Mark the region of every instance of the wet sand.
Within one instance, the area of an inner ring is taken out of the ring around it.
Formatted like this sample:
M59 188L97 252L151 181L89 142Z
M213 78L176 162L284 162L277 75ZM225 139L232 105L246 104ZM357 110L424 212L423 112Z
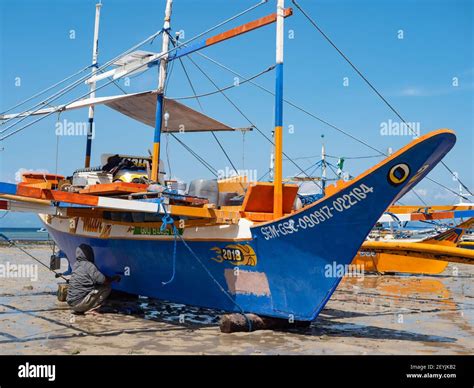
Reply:
M111 299L100 315L73 316L65 303L59 302L56 297L57 281L47 269L38 266L38 281L32 281L27 278L0 278L0 354L246 354L472 354L474 350L474 266L451 264L441 276L387 276L367 275L363 278L345 278L322 313L309 328L289 331L259 331L251 333L222 334L218 328L219 312L195 308L144 298ZM15 248L0 247L0 264L35 264L33 260ZM42 246L28 246L27 251L49 264L50 248Z

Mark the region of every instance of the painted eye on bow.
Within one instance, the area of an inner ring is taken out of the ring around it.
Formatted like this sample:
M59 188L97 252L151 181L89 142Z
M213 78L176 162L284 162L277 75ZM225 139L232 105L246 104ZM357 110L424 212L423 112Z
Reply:
M394 166L390 169L388 175L388 179L389 183L396 186L399 185L405 181L408 177L410 173L410 169L408 165L404 163L402 163Z

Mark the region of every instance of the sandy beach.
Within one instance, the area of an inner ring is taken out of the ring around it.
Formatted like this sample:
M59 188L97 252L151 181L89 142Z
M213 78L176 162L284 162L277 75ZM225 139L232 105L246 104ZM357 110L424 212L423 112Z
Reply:
M218 326L219 312L163 302L146 298L112 298L99 315L73 316L65 303L59 302L56 297L57 280L45 267L37 266L37 279L5 277L1 278L0 303L0 348L2 354L109 354L113 355L142 354L394 354L422 355L443 354L472 354L474 349L474 270L471 266L450 264L441 276L388 276L366 275L362 278L345 278L320 316L306 329L226 334L221 333ZM0 247L0 267L15 264L36 264L33 260L13 247ZM26 246L26 250L47 264L52 250L48 246Z

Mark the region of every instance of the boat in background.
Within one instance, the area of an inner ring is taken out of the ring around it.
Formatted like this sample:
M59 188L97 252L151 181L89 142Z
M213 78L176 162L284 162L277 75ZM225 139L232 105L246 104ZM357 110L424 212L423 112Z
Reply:
M437 259L431 259L435 256L442 257L449 257L457 262L464 257L467 263L472 261L474 257L471 253L457 247L468 229L470 229L474 223L474 217L446 231L433 236L418 240L395 239L369 240L365 241L354 259L353 264L363 266L364 270L369 272L373 271L381 273L442 274L449 262Z

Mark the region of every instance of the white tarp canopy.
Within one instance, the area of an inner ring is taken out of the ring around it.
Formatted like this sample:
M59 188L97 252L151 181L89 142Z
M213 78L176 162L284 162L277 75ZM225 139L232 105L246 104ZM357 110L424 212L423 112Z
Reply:
M99 105L103 104L125 115L152 127L155 127L156 97L156 90L132 94L104 97L89 98L77 101L70 104L41 109L36 111L26 112L19 114L12 114L0 115L0 120L4 120L14 118L19 118L31 115L42 115L57 111L64 111L83 108L95 105ZM233 131L237 130L209 117L174 100L165 98L164 101L164 116L162 128L162 132L184 132L219 131Z

